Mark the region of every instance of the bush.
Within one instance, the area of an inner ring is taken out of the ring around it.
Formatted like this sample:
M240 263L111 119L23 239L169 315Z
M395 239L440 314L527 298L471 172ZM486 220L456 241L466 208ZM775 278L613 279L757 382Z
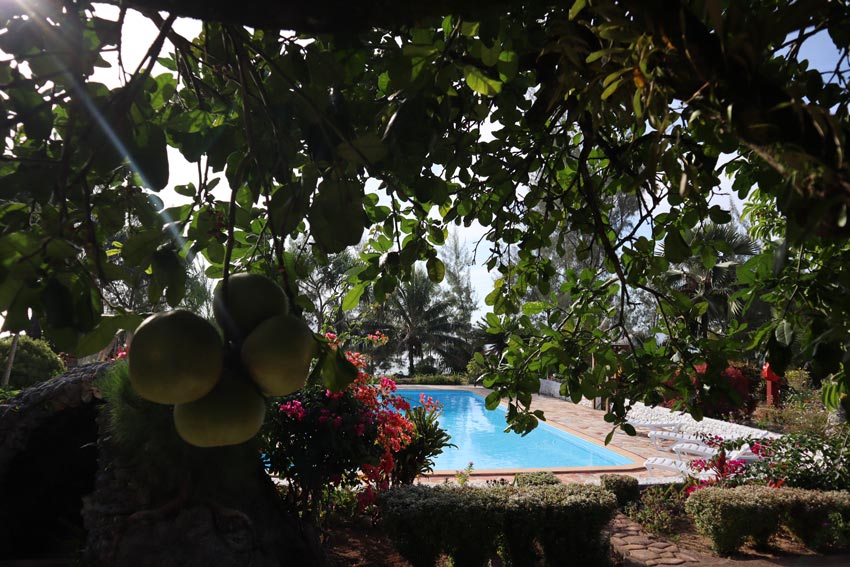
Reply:
M739 481L744 482L779 485L791 487L827 490L850 490L850 436L846 431L842 434L825 435L809 434L789 434L776 439L751 441L751 447L761 458L746 465L739 475Z
M460 488L454 485L428 486L408 486L396 488L381 496L381 512L385 529L398 550L415 567L432 567L441 554L450 555L456 567L484 566L495 555L501 543L505 561L513 565L530 565L536 561L538 548L543 550L545 565L601 565L607 562L607 541L603 535L603 529L613 515L616 505L615 496L599 487L561 484L520 488L511 486L477 487Z
M65 370L64 364L52 350L48 343L42 340L35 340L25 335L19 335L19 340L11 372L9 386L13 388L22 389L44 381L60 374ZM0 340L0 371L4 369L8 359L13 337L6 337Z
M847 548L850 543L850 493L843 491L824 491L787 488L775 488L750 485L731 488L707 488L694 492L686 502L686 510L691 514L698 529L712 540L714 546L719 552L728 553L736 550L749 535L758 543L764 543L783 525L811 549L837 548Z
M397 383L402 384L431 385L466 385L468 382L466 376L454 374L447 375L434 373L428 374L416 374L410 377L402 378L397 379Z
M785 526L810 549L820 550L828 548L846 548L850 542L850 493L843 491L820 491L789 488L781 490L785 512Z
M631 476L615 474L602 474L600 478L602 488L611 492L616 496L618 507L622 508L626 506L630 503L638 501L641 497L639 484L637 479Z
M561 482L552 472L544 471L538 471L534 472L521 472L516 474L514 480L514 484L519 487L535 486L554 485L561 484Z
M328 396L324 387L310 386L282 399L268 412L264 428L263 450L269 461L269 470L289 481L291 502L302 512L313 511L318 514L328 503L324 498L327 494L326 489L329 485L355 486L362 465L379 463L381 449L376 443L378 435L377 421L371 417L369 409L349 390Z
M709 487L693 492L685 503L685 509L691 515L698 530L711 539L714 548L718 553L727 554L736 551L748 537L753 539L757 545L764 545L779 526L783 510L781 500L777 496L777 490L766 486L740 486L732 488Z
M20 390L14 389L8 389L0 388L0 404L7 403L5 402L20 393Z
M639 523L648 531L660 535L670 535L675 532L677 520L684 515L684 495L680 485L670 485L666 486L654 486L646 488L640 495L639 501L631 503L625 508L625 512L630 518Z
M764 386L758 369L745 363L735 362L730 362L728 367L720 373L725 382L716 384L707 391L703 386L704 377L707 367L705 363L694 366L694 373L690 378L694 391L698 393L696 400L705 417L714 417L718 418L740 414L747 418L755 409L759 401L760 389ZM666 397L662 405L665 407L674 408L683 401L676 395ZM675 387L673 382L667 384Z

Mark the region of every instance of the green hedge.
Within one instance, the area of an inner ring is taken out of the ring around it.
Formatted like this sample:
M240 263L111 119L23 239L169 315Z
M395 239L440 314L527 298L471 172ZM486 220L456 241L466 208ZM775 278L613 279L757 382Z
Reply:
M24 334L20 335L12 367L9 384L10 388L23 389L56 376L64 372L65 368L61 360L53 351L47 341L32 339ZM13 338L9 336L0 340L0 372L5 368L9 355Z
M565 565L607 565L608 543L603 531L616 509L616 501L613 495L600 487L558 484L526 487L502 486L461 488L453 485L426 486L418 485L395 488L381 497L381 514L386 531L400 553L415 567L432 567L441 555L451 556L454 567L483 567L499 552L510 565L530 565L542 559L538 556L541 550L543 564L551 567Z
M401 384L428 385L464 385L468 384L468 377L464 375L422 374L417 374L410 377L401 377L395 378L396 383Z
M617 474L602 474L600 478L602 488L611 492L616 496L618 508L623 508L631 503L639 501L641 496L639 483L637 478L625 475Z
M519 487L553 485L561 484L561 481L552 472L544 471L535 471L533 472L521 472L516 474L514 480L515 485Z
M695 491L688 499L685 505L687 512L692 516L699 531L711 539L715 550L721 553L731 553L738 549L747 538L752 538L756 544L765 544L774 533L783 525L805 544L814 549L829 547L846 547L850 536L847 532L850 525L850 493L842 491L825 492L814 490L747 485L730 488L711 487Z

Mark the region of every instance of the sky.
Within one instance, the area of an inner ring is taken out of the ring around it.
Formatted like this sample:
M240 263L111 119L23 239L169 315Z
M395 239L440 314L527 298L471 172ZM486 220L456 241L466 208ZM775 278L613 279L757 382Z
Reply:
M492 287L493 277L483 264L489 254L489 242L481 241L487 229L475 223L470 227L449 227L456 231L461 241L471 252L479 241L476 263L470 269L471 280L477 296L478 308L474 316L477 320L487 310L483 299ZM127 72L133 72L157 34L154 24L134 10L127 10L123 31L122 58ZM176 149L169 148L169 185L157 195L169 206L185 199L172 191L175 186L197 181L196 166L186 161ZM808 40L801 51L802 56L809 59L812 67L824 71L831 70L834 66L837 56L830 39L823 33ZM123 80L116 65L118 54L104 54L113 66L109 68L98 68L92 77L93 81L101 82L111 87L121 84ZM731 180L724 179L715 202L726 208L733 208L740 212L743 204L731 190ZM194 38L202 28L199 21L179 17L174 25L175 31L187 38ZM97 16L115 20L119 12L116 6L96 4ZM216 190L220 198L226 199L229 194L229 189L222 173L222 180ZM153 72L154 76L168 71L157 64ZM172 45L167 41L162 54L171 52ZM490 134L484 131L485 138Z

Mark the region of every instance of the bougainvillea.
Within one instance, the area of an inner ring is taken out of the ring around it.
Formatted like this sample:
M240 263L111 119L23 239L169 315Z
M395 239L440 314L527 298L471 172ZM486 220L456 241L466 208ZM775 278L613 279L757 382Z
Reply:
M701 409L704 416L721 418L730 414L741 412L748 416L754 411L759 399L761 382L758 370L744 363L731 362L720 374L724 381L717 383L709 390L704 387L707 364L703 363L694 366L694 373L691 377L692 389L695 393L696 405ZM663 404L667 407L675 407L682 402L676 395L668 398ZM671 381L667 384L671 386L675 383Z
M264 451L268 458L270 471L289 482L288 498L303 512L319 514L326 488L346 485L360 487L361 506L366 506L374 500L376 491L388 488L394 465L394 456L410 442L415 428L405 415L410 403L397 394L395 381L385 377L376 377L367 372L368 357L361 353L348 351L345 357L359 370L356 378L344 391L336 392L318 386L308 387L277 402L266 427ZM336 335L329 332L326 336L333 350L339 348Z

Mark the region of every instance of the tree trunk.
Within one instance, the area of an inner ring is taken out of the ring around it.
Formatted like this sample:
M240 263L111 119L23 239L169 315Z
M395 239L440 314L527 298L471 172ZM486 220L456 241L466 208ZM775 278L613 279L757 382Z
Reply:
M19 341L19 334L17 333L13 336L9 351L8 359L7 359L2 378L0 382L0 387L8 387L15 356Z
M322 566L332 564L321 544L319 530L285 509L271 478L264 472L257 451L248 444L204 453L203 467L172 470L173 477L182 479L175 491L153 474L145 456L155 460L157 454L141 446L130 452L106 432L106 416L94 379L111 365L107 363L83 366L28 390L0 407L0 527L0 561L76 557L82 547L84 564L94 566L246 566Z

